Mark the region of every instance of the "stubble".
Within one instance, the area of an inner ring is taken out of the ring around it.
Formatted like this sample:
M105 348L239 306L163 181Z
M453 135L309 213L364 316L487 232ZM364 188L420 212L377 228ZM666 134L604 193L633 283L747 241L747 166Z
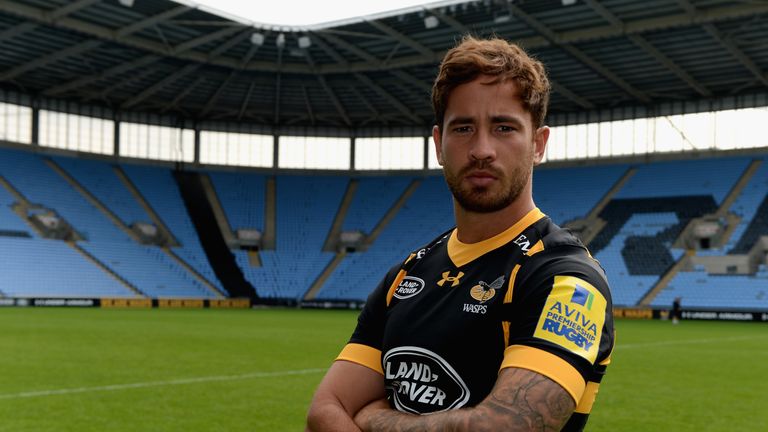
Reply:
M490 213L502 210L512 204L520 195L524 189L532 173L533 163L533 157L532 152L523 156L527 160L506 173L482 160L476 160L464 167L457 173L453 172L448 168L444 166L444 176L447 184L458 205L468 212L481 213ZM490 173L498 180L490 186L482 186L470 185L462 180L476 170L482 170Z

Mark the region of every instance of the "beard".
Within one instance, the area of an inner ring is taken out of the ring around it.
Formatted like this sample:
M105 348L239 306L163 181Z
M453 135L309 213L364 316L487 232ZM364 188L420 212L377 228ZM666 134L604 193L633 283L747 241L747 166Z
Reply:
M526 186L532 173L533 165L532 155L525 162L505 173L483 161L474 161L456 173L444 166L444 176L447 184L455 200L461 208L468 212L479 213L490 213L502 210L514 202L520 195ZM465 184L462 180L473 171L481 169L491 173L498 180L489 186L474 186Z

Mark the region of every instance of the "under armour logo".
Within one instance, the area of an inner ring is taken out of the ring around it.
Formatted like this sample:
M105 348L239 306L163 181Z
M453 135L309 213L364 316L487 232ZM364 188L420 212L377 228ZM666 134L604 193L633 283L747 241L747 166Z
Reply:
M450 276L451 271L447 271L442 273L442 279L436 284L441 287L447 282L451 282L451 287L454 287L460 284L460 279L463 277L464 273L460 271L458 273L456 276Z

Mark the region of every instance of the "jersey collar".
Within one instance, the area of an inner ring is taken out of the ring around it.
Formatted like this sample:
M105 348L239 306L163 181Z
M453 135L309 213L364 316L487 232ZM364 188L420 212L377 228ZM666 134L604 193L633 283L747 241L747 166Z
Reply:
M457 236L457 229L453 230L448 241L447 249L449 257L456 267L460 267L465 265L485 254L502 246L516 239L522 231L537 221L546 216L538 208L534 208L509 228L493 237L479 242L470 244L462 243Z

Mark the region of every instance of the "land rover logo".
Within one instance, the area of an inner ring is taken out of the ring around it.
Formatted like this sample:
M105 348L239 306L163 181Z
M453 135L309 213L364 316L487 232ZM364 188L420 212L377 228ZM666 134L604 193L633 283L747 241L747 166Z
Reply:
M400 299L406 299L414 296L420 293L423 289L426 283L421 279L417 277L409 276L405 276L402 281L398 285L396 291L395 289L394 297Z
M387 390L396 408L401 411L419 414L440 412L459 408L465 405L469 399L470 395L469 389L455 370L441 357L435 353L420 347L405 346L392 349L385 354L383 361L385 372L385 379Z

